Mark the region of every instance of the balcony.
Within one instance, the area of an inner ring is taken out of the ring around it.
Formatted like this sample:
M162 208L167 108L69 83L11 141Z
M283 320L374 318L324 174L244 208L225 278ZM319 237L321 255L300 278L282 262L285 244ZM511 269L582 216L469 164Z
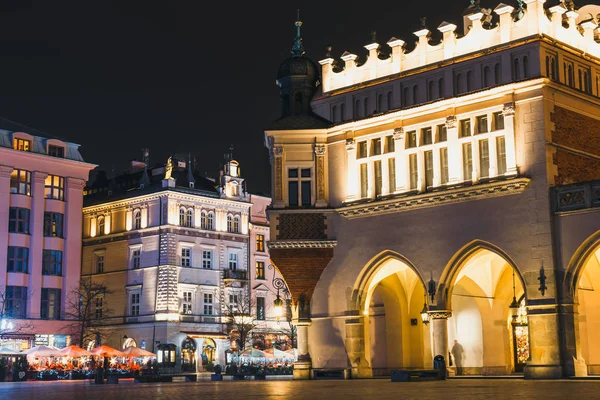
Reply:
M247 280L247 271L243 270L225 270L224 273L224 280L239 280L243 281Z

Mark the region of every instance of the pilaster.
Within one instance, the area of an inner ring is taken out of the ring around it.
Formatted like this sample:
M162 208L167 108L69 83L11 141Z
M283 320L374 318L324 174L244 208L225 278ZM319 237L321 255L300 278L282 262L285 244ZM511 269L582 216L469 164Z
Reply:
M0 211L0 243L5 244L0 247L0 260L4 261L7 260L7 252L8 250L7 245L9 241L8 225L10 201L10 176L13 170L13 167L3 166L0 165L0 204L2 208ZM0 262L0 279L6 282L7 267L6 262ZM0 285L0 292L5 289L1 287L6 283Z
M394 128L393 138L395 143L396 172L396 185L395 192L403 192L407 190L407 185L405 169L406 171L406 158L404 148L404 139L405 137L403 128Z
M446 360L446 365L448 365L448 328L447 319L453 315L450 310L433 310L428 312L428 314L432 329L431 328L433 346L432 348L434 357L441 354Z
M452 115L447 117L446 122L448 145L448 166L449 184L456 184L462 181L461 172L461 165L462 154L461 156L462 148L458 144L458 122L456 116Z
M29 286L28 288L29 302L27 309L27 318L40 318L41 293L42 283L42 260L44 243L43 242L43 223L45 204L45 197L44 193L45 180L48 174L38 171L34 171L32 175L32 205L30 213L30 237L29 260ZM79 244L81 247L81 237L79 237ZM77 228L81 230L81 222ZM78 212L81 215L81 206Z
M356 200L358 197L358 184L359 180L358 173L358 164L356 161L356 143L354 139L348 138L350 139L346 139L346 144L345 144L347 155L347 167L348 173L346 201L348 202Z
M284 150L282 146L273 146L272 149L274 181L274 208L283 208L285 205L283 194L283 162Z
M316 208L322 208L327 207L326 190L326 144L315 144L314 152L315 152L316 185Z

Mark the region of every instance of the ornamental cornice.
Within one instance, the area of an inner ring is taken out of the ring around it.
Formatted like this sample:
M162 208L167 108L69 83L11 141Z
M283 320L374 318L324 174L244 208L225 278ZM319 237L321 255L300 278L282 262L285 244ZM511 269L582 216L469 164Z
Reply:
M446 117L446 121L445 124L446 124L446 128L449 129L457 128L457 125L458 121L456 116L454 115Z
M393 134L393 139L396 140L403 140L404 136L404 129L401 127L397 128L395 128Z
M350 151L355 149L356 145L355 139L349 138L345 140L345 147L347 151Z
M449 310L434 310L432 311L428 311L429 320L430 319L447 319L451 317L452 317L452 312Z
M530 178L517 178L501 181L445 190L437 192L402 197L370 202L365 204L352 205L335 210L342 216L349 219L366 217L407 211L475 200L479 200L508 195L512 195L522 193L530 182Z
M268 246L270 250L277 249L293 249L316 248L333 248L337 245L337 241L331 240L314 241L292 240L285 240L281 241L272 241L268 242Z
M44 183L47 177L48 177L48 173L40 171L33 171L32 175L32 179L34 183Z
M276 157L282 157L284 151L283 146L277 146L273 145L272 148L273 156Z
M509 102L504 104L502 112L504 116L510 116L514 115L515 111L515 105L513 102Z
M84 189L87 183L85 180L77 178L69 177L66 178L67 184L67 188L73 188L77 189L82 190Z

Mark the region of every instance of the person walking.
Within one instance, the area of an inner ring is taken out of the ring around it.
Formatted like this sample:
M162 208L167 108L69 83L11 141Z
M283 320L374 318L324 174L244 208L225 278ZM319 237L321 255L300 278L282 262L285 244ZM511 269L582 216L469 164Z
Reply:
M462 345L456 340L454 340L454 344L451 350L452 355L454 359L454 363L456 367L456 375L462 375L463 373L463 365L464 349Z

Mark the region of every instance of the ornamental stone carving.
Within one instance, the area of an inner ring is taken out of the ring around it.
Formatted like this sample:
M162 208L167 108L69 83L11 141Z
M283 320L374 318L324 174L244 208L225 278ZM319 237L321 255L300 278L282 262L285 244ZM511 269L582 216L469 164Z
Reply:
M274 146L272 147L273 155L276 157L282 157L283 155L283 147L281 146Z
M396 140L403 140L404 138L404 129L401 127L397 128L395 128L393 134L393 139Z
M453 115L452 116L448 116L446 119L446 128L449 129L457 128L457 117Z
M453 313L449 310L435 310L433 311L429 311L428 313L429 319L447 319L451 317Z
M276 156L274 166L274 172L275 194L275 201L283 201L282 182L283 160L281 156Z
M346 141L345 146L347 151L351 151L355 149L355 147L356 143L354 139L350 138L349 137Z
M514 115L515 111L515 106L513 102L508 102L510 103L505 103L503 108L502 112L504 116L510 116Z
M326 152L326 146L323 144L315 144L315 146L314 151L317 156L324 156Z

